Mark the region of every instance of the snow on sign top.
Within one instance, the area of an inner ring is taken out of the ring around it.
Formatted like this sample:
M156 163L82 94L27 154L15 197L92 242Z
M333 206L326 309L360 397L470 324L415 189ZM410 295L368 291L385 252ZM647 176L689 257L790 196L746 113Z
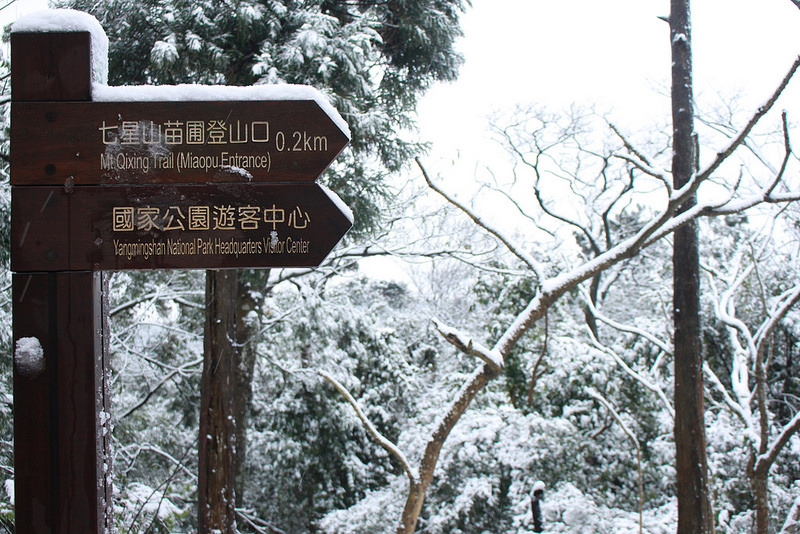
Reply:
M99 102L177 102L210 101L269 101L306 100L315 101L343 133L350 139L351 135L347 124L325 96L318 90L310 86L303 85L279 84L244 86L204 85L199 84L122 86L113 87L96 83L92 86L92 100Z
M90 32L92 47L91 51L92 71L93 79L97 82L105 84L108 79L108 39L102 27L95 17L85 12L67 9L49 9L35 12L25 15L16 20L11 26L11 33L43 33L66 32Z
M84 31L91 33L92 52L92 67L94 83L92 89L92 100L103 102L159 102L182 101L250 101L283 100L314 100L320 107L350 140L351 135L349 127L327 98L317 89L307 86L285 84L252 86L246 87L198 85L194 84L155 86L129 86L111 87L107 86L108 74L108 39L102 27L95 17L85 12L67 9L49 9L31 13L20 18L11 25L12 33L79 32Z

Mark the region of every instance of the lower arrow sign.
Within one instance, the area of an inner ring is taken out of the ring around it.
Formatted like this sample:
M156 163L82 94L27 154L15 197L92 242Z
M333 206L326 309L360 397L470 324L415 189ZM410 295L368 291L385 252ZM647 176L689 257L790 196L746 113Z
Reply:
M12 270L16 272L147 269L207 269L228 268L317 267L352 226L352 215L335 194L319 184L204 184L52 187L48 186L12 186Z

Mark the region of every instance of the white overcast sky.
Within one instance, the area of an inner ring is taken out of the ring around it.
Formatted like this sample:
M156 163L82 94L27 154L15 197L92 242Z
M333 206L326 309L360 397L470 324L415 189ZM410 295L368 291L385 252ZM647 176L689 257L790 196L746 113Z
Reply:
M474 147L486 147L486 116L498 108L512 108L517 104L535 104L556 111L575 104L608 113L614 122L634 128L669 119L668 94L670 61L669 25L657 17L669 15L669 0L557 0L473 0L473 6L462 19L465 36L458 45L466 60L457 83L438 85L424 98L419 114L422 137L435 142L431 160L450 161L476 156ZM695 0L692 5L695 94L697 99L740 97L741 105L756 106L765 100L800 53L800 10L788 0ZM798 111L794 119L800 123L800 78L780 103L787 107L793 100Z

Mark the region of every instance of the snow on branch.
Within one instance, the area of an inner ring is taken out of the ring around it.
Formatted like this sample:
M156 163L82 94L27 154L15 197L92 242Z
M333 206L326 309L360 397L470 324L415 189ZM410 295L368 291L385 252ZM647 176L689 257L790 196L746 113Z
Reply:
M150 452L163 457L175 466L177 470L181 471L191 479L197 482L198 475L184 464L183 460L186 455L184 454L182 458L176 458L161 448L151 444L142 444L140 445L133 445L132 448L136 450L132 454L132 456L137 456L142 452Z
M800 301L800 283L784 294L784 296L777 306L775 310L765 322L761 325L756 333L757 343L759 352L766 349L766 343L771 334L788 312L793 307Z
M240 508L235 508L236 514L242 519L258 534L287 534L287 532L268 522L256 516L254 511L250 509Z
M587 394L600 403L609 413L612 417L620 426L622 430L626 435L634 444L638 451L640 448L640 443L631 429L627 426L611 403L592 387L586 390Z
M745 426L745 435L752 444L758 443L758 437L753 430L754 425L751 416L741 408L743 407L733 399L717 375L710 367L707 362L703 362L703 368L704 376L713 389L721 395L725 404L731 412L735 414L742 422Z
M434 318L433 322L438 332L451 344L464 353L478 358L488 365L496 372L502 371L504 364L504 357L495 349L491 349L477 342L457 329L445 325Z
M192 367L199 366L204 362L202 357L186 363L176 368L166 375L154 386L148 392L143 399L130 408L117 419L122 420L129 416L148 402L153 396L157 392L176 375L179 374Z
M638 492L639 534L643 532L643 515L644 497L641 450L641 446L639 441L631 429L627 426L611 403L604 398L601 394L591 387L586 392L604 407L612 417L620 426L622 430L634 445L637 454Z
M800 530L800 496L795 499L795 500L788 514L785 522L779 534L797 534ZM798 3L798 7L800 7L800 3Z
M589 310L596 319L618 331L636 335L645 339L657 347L663 352L668 355L672 355L672 350L667 343L648 332L632 325L623 324L615 321L601 313L596 307L585 291L581 291L583 299Z
M595 347L598 351L611 357L623 370L627 374L647 389L656 394L663 404L670 415L674 418L674 408L660 386L652 382L629 366L615 351L599 342L589 329L589 335L591 339L591 345Z
M610 128L620 139L625 147L635 158L615 153L615 157L626 161L634 166L644 173L658 180L665 185L668 195L671 195L673 191L672 183L668 178L668 173L654 168L648 158L639 151L633 145L619 130L614 124L609 123Z
M767 472L774 462L781 451L788 443L791 437L800 430L800 411L798 411L786 426L784 426L781 432L765 453L758 456L755 467L757 471L763 470L763 472Z
M347 389L338 381L329 374L323 371L318 371L318 374L331 384L347 401L352 407L369 434L377 443L398 460L406 472L412 486L418 483L419 477L416 471L411 465L403 452L393 443L379 432L372 422L368 418L358 405L356 401Z

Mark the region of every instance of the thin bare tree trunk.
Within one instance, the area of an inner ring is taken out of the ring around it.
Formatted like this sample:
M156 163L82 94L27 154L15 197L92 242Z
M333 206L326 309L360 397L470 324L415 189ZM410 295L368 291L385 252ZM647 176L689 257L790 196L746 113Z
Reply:
M678 501L678 534L703 534L712 532L713 528L707 484L707 465L703 397L701 330L699 308L699 260L696 224L692 221L675 231L673 257L674 365L675 383L674 388L677 497ZM696 143L694 125L690 9L690 0L672 0L670 20L672 47L673 183L676 190L688 184L696 178ZM685 211L696 205L696 198L693 194L678 210Z
M768 480L767 473L760 470L756 469L751 479L751 486L754 494L756 513L756 526L755 530L756 534L768 534L769 518L768 489Z

